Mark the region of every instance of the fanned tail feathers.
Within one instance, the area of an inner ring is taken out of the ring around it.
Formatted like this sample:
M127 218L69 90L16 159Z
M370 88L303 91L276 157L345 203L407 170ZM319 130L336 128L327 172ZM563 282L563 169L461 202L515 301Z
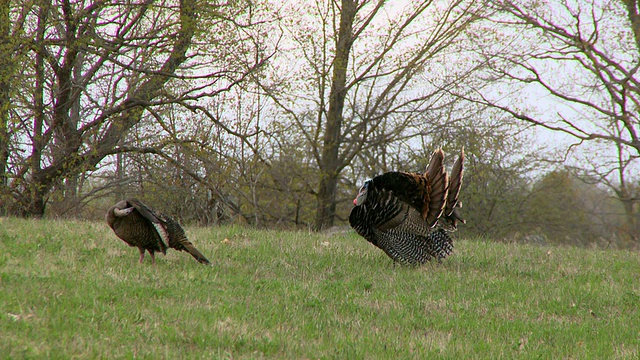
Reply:
M457 211L457 209L461 208L461 202L459 202L459 195L463 180L464 172L464 148L463 148L451 171L449 192L447 198L444 214L444 219L448 226L456 230L458 221L465 223L465 220L461 218Z
M444 166L444 153L441 148L433 153L424 175L427 179L428 185L428 199L425 203L427 209L426 214L423 211L423 215L429 226L433 226L441 216L445 208L449 184L448 176Z

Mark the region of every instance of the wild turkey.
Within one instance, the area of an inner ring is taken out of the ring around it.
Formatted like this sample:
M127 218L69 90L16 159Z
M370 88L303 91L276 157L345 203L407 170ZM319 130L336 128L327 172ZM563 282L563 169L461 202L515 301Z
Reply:
M434 258L439 261L453 252L453 242L448 233L456 229L458 221L463 222L457 210L460 206L458 198L462 183L464 154L463 149L453 167L450 179L444 167L444 152L440 149L434 152L424 174L401 172L388 172L366 181L359 191L349 218L351 227L360 235L383 251L396 262L409 266L421 265Z
M165 255L168 248L189 252L198 262L205 264L210 264L209 260L192 245L188 240L184 231L177 221L166 215L150 208L135 198L128 198L117 203L109 209L106 215L106 221L116 235L131 247L138 247L140 254L139 263L144 261L145 250L151 254L152 264L155 264L154 252L161 252Z

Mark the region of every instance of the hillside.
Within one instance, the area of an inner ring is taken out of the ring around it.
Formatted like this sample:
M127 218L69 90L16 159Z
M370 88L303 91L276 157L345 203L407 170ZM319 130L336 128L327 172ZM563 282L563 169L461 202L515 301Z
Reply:
M165 256L159 255L155 268L148 257L143 265L137 264L138 252L117 239L104 223L2 218L0 226L0 358L315 358L398 358L449 358L453 359L542 358L612 359L638 358L640 343L640 282L640 255L634 252L517 245L475 240L457 240L455 254L441 264L430 264L418 270L394 266L385 255L352 232L331 235L302 232L261 231L240 227L186 228L192 242L215 264L211 267L202 266L185 253L171 251Z

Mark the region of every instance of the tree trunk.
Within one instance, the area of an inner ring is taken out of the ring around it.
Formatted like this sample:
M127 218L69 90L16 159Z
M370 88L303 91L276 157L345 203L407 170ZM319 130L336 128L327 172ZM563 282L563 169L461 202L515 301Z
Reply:
M10 79L13 68L13 54L10 34L9 1L0 1L0 190L0 215L6 215L7 199L8 194L5 191L8 184L7 173L7 167L9 152L9 135L8 131L10 98Z
M43 46L44 36L48 14L48 6L43 2L38 9L38 18L36 39L35 70L34 112L33 125L33 136L30 160L30 171L33 176L33 180L28 187L27 198L22 199L23 207L20 215L24 217L34 217L39 218L44 215L45 205L45 192L38 179L38 175L41 170L41 164L43 145L42 134L45 117L44 110L44 94L45 78L44 71Z
M342 140L342 131L343 111L346 93L346 78L349 56L353 40L352 28L357 8L357 2L353 0L342 0L338 34L329 98L329 107L325 126L323 147L319 166L321 176L317 200L317 207L315 229L320 230L332 226L335 218L337 184L340 171L339 151Z

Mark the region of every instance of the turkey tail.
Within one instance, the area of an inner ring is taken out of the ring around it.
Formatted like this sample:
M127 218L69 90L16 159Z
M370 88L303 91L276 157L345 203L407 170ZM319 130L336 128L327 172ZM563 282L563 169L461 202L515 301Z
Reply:
M169 235L169 245L170 247L180 251L186 251L190 253L196 260L203 264L211 265L211 263L201 252L197 250L193 244L189 241L183 229L178 222L168 216L163 214L164 219L166 222L167 227L167 231Z
M449 184L449 180L444 165L444 153L441 149L437 149L432 155L424 175L427 179L428 183L428 195L429 201L425 203L423 210L423 216L429 225L429 226L433 226L441 216L445 208Z
M461 186L463 181L464 169L464 148L463 148L452 169L450 181L450 185L446 203L446 206L444 214L444 218L448 225L455 229L458 221L465 223L465 220L461 218L457 212L457 209L461 207L461 203L459 203L459 195Z
M188 251L190 255L191 255L198 261L203 264L210 265L211 265L211 262L201 253L190 243L186 244L183 244L186 251Z
M175 236L175 233L171 240L172 240L171 247L177 250L186 251L198 261L203 264L211 265L211 263L200 251L196 249L194 245L186 238L186 235L182 234Z

